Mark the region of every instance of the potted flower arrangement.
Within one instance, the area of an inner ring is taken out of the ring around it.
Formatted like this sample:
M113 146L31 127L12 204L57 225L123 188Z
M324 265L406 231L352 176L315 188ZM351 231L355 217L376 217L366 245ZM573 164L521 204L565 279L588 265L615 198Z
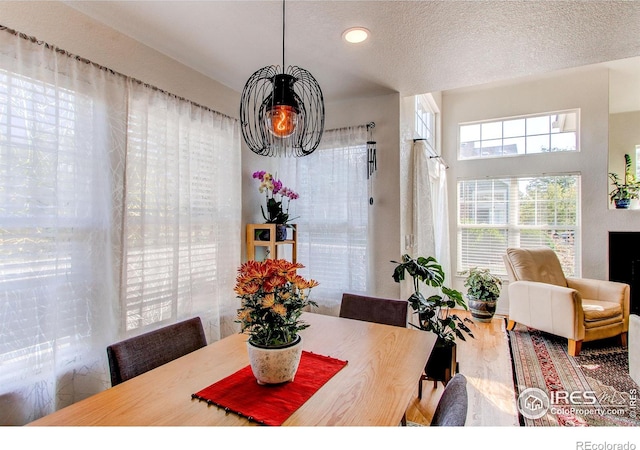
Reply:
M621 178L617 173L609 173L609 177L614 188L609 194L610 201L615 204L616 209L628 209L631 200L639 198L640 188L640 184L637 180L631 169L631 159L629 155L625 153L625 169L624 178Z
M435 333L437 337L436 344L430 356L425 369L426 378L446 383L457 372L456 337L465 340L465 334L473 338L473 334L465 322L473 322L467 318L462 319L452 311L457 306L468 309L461 293L444 285L445 275L443 270L434 257L420 257L413 259L406 253L402 258L402 262L391 261L396 264L393 274L394 281L399 282L405 279L405 272L411 276L413 280L414 293L409 297L408 301L413 311L417 315L418 325L409 322L414 327ZM420 291L420 282L435 288L438 292L426 298Z
M289 209L291 201L299 198L299 195L291 189L284 186L281 180L275 178L271 173L264 171L257 171L253 173L252 177L260 182L258 189L260 193L264 193L266 197L266 213L263 206L261 206L262 215L266 222L270 224L276 224L276 240L281 241L286 240L286 229L290 220L293 220L289 216ZM268 240L270 236L264 236L263 239Z
M467 287L467 297L469 309L473 318L480 322L490 322L495 313L497 301L499 297L502 284L502 280L496 276L490 273L489 269L474 267L462 273L467 275L464 285Z
M247 344L249 358L253 373L260 384L280 383L292 380L298 367L302 350L302 338L299 332L309 326L300 319L303 309L309 305L318 306L309 297L310 290L319 284L314 280L304 278L295 272L304 265L281 259L268 259L264 261L248 261L239 267L234 291L241 300L241 307L238 311L237 321L241 326L241 332L250 335Z

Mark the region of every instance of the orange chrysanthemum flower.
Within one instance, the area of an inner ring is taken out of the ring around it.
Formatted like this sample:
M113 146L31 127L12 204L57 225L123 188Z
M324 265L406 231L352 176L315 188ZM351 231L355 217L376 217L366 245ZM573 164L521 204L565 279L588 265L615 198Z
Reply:
M273 304L272 311L275 313L283 317L285 317L287 312L286 308L284 305L280 304L275 304L274 306Z
M256 282L248 282L250 283L237 284L234 290L239 296L252 295L258 292L260 288L260 284Z
M297 288L302 290L303 289L314 288L312 287L318 286L319 283L313 279L307 280L300 276L296 276L293 282Z
M238 319L241 321L250 322L252 321L251 314L252 311L249 309L243 309L238 312Z
M262 307L267 308L268 308L272 307L275 303L275 295L271 293L272 294L266 294L261 303Z
M284 277L277 275L275 275L266 280L264 285L265 289L265 291L269 292L273 292L276 288L279 288L285 285L287 281Z

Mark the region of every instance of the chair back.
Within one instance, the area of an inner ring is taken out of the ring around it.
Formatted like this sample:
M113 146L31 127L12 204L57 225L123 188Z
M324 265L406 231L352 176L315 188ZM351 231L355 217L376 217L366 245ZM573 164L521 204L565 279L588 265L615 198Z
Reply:
M345 318L403 327L407 327L407 322L408 302L404 300L389 299L357 295L356 294L344 293L342 299L339 316Z
M206 339L200 317L196 317L177 323L118 342L107 347L107 353L109 362L112 387L194 351L207 345Z
M431 422L431 426L465 426L468 407L468 396L466 388L467 381L464 375L457 373L447 384L439 401L435 411Z
M541 247L539 248L508 248L504 257L504 260L510 282L519 281L531 281L567 287L567 281L565 277L557 255L553 250L547 247Z

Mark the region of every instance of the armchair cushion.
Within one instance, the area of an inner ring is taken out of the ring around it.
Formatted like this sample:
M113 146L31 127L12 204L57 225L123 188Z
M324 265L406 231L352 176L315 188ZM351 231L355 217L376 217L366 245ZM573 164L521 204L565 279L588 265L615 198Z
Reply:
M623 317L623 312L620 304L612 302L590 300L582 298L582 306L584 313L585 327L590 329L590 324L594 323L598 326L607 325L605 324L621 322Z
M554 251L549 248L534 248L530 249L516 248L508 248L507 251L508 262L515 280L522 280L539 282L567 287L567 282L558 259Z

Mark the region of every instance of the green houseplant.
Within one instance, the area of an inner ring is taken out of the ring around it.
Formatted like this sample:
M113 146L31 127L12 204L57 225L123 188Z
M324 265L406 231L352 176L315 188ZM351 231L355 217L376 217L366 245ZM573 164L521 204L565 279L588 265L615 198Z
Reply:
M490 322L495 313L497 301L500 295L502 280L491 273L489 269L474 267L463 273L467 275L464 284L467 288L467 298L469 309L473 318L478 321L483 322Z
M457 370L456 347L456 339L466 340L465 336L474 337L470 329L465 322L472 322L468 317L463 319L452 311L457 306L467 310L468 308L461 293L444 285L445 275L441 266L434 257L424 257L412 258L406 253L400 262L392 261L396 266L393 273L393 279L397 282L404 280L406 272L412 279L414 291L408 300L413 312L417 317L418 324L409 323L414 327L436 334L437 339L436 343L425 368L426 379L447 382ZM426 298L420 290L420 282L435 289L435 293Z
M609 194L610 201L615 204L616 208L621 209L628 209L632 199L638 199L640 192L640 182L637 181L635 176L632 172L632 167L630 155L626 154L624 155L625 163L625 172L623 177L621 177L615 173L609 173L609 177L614 188Z

